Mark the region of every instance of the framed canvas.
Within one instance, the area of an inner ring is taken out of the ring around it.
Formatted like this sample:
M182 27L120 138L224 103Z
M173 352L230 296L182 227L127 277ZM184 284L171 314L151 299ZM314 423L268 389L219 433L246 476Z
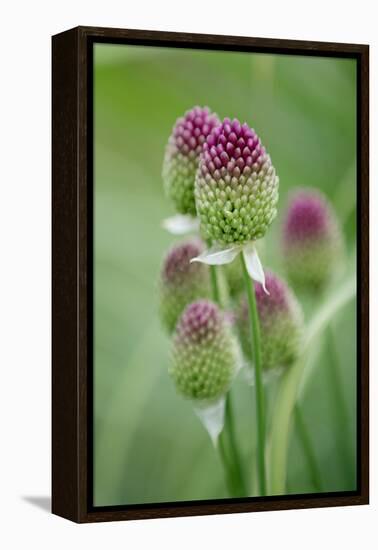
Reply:
M363 45L81 27L52 37L52 115L53 119L52 196L53 281L52 294L52 512L76 522L86 522L367 504L369 491L368 336L369 187L368 46Z

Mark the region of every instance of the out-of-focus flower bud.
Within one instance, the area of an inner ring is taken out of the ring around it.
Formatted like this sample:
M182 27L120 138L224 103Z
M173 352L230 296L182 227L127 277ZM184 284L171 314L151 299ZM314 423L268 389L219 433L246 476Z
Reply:
M166 148L163 166L163 177L166 193L172 201L177 212L181 214L188 214L192 216L196 216L196 210L194 196L194 184L200 155L206 138L215 126L219 124L219 120L216 114L213 114L208 108L194 107L177 120L173 129Z
M329 282L339 263L343 246L339 225L334 210L324 195L313 189L303 189L293 193L289 202L283 224L282 241L282 253L289 280L296 287L312 291L316 291L322 288Z
M238 344L232 332L228 317L212 302L205 300L201 300L191 304L186 308L177 325L173 341L172 365L170 369L170 374L173 379L179 393L192 400L207 401L215 401L227 392L238 367Z
M261 336L262 369L267 370L282 367L287 367L293 364L299 355L301 343L301 337L303 326L303 314L299 303L292 291L282 279L270 272L266 272L266 284L269 294L268 296L264 291L260 283L255 283L256 300L259 317ZM237 320L242 347L247 358L251 360L253 355L250 330L249 313L247 298L243 296L237 316Z
M188 304L200 298L210 298L211 292L211 284L209 270L208 266L198 263L190 263L191 259L203 251L202 242L198 239L192 239L173 246L164 259L161 271L159 288L160 298L160 314L162 322L169 333L173 331L180 315Z

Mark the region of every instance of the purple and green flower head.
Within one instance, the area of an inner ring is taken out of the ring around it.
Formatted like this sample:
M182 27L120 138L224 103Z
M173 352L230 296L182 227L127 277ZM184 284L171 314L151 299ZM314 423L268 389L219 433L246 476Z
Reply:
M172 362L169 372L179 393L187 398L203 402L215 401L224 395L229 388L238 368L239 355L237 342L232 332L230 321L217 305L207 300L199 300L188 305L181 317L177 325L173 341Z
M206 265L198 263L191 263L190 260L202 252L204 247L199 239L190 239L173 246L169 251L164 259L161 271L159 288L160 298L160 316L163 324L169 333L173 331L179 317L187 305L197 299L210 297L211 291L211 287L209 271Z
M230 264L239 253L243 253L248 272L253 279L264 283L264 273L254 243L263 237L277 214L277 209L279 180L270 158L255 131L249 127L247 123L240 124L239 120L226 118L221 125L217 126L206 139L200 161L195 184L195 195L197 211L201 223L201 227L207 237L213 244L212 248L196 260L213 265Z
M297 287L314 291L321 289L329 282L339 262L342 249L342 241L340 229L336 215L331 205L324 195L314 189L300 189L293 194L289 202L283 224L282 239L282 249L286 268L288 276L293 285Z
M278 187L279 181L270 158L256 133L246 123L242 124L236 119L232 121L226 117L221 125L217 126L207 138L204 144L196 179L195 192L197 210L202 225L211 240L225 245L242 244L259 239L264 236L277 213Z
M269 295L265 293L260 283L255 283L256 300L260 323L262 367L265 370L289 366L293 364L300 354L301 340L303 325L303 314L299 303L292 291L283 280L271 272L266 272L266 285ZM247 358L251 360L253 356L250 337L249 313L247 300L244 296L241 301L237 316L237 320L242 348Z
M196 209L194 195L194 184L200 156L202 149L207 137L220 122L216 114L212 113L209 108L197 106L185 113L183 117L178 118L173 129L166 148L163 166L163 179L166 193L173 203L176 213L196 216Z

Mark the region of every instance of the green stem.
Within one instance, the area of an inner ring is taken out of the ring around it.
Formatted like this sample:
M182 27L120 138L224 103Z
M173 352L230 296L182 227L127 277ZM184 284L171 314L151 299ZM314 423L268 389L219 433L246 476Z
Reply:
M270 494L275 495L285 494L286 489L287 465L287 458L290 435L291 420L297 399L302 395L317 363L315 359L319 346L318 337L328 325L337 312L356 296L356 285L355 276L353 275L338 286L337 290L333 290L312 318L305 332L303 340L303 351L301 356L295 364L282 375L280 386L275 401L268 451L268 456L270 487Z
M251 350L254 361L255 373L255 390L256 406L257 428L257 452L258 472L260 496L266 496L266 478L265 455L265 416L264 391L262 377L261 346L260 348L260 328L254 287L253 282L248 273L243 254L240 255L241 260L248 300L251 337Z
M304 454L307 461L308 466L312 482L314 487L317 492L323 492L322 484L320 472L318 468L317 462L315 454L310 437L309 436L305 422L298 404L296 404L294 410L294 415L297 431Z
M225 430L224 428L222 432L219 436L218 441L218 447L219 453L224 470L225 474L226 483L230 496L235 496L236 491L235 486L234 476L233 469L231 465L230 457L228 456ZM219 305L219 291L217 281L217 275L215 267L216 266L210 265L210 275L212 291L213 301Z
M242 497L247 496L247 492L238 455L233 433L231 408L229 399L226 400L225 422L225 426L219 437L217 446L224 470L226 483L229 494L233 497Z
M210 265L210 271L211 283L212 289L213 301L219 305L220 305L220 297L217 279L216 267L214 265Z
M340 463L344 471L345 476L349 479L353 476L350 461L350 452L348 444L349 439L348 426L348 409L343 390L342 379L339 367L339 363L335 349L331 326L329 324L327 332L327 346L330 359L329 364L329 373L330 387L332 394L332 399L335 404L334 409L336 424L336 437Z
M220 452L223 464L227 467L227 474L229 490L232 488L232 496L246 496L247 494L240 458L236 441L230 390L226 397L225 422L224 434L221 434L219 441ZM211 264L210 269L212 292L214 302L220 305L220 295L219 291L216 267ZM231 470L231 487L230 484L230 468ZM229 458L227 458L227 446L228 448Z
M236 493L238 493L235 481L233 469L230 463L230 458L227 452L225 437L224 432L219 435L217 448L219 452L220 458L223 466L227 488L230 496L240 496Z
M229 391L226 397L225 422L225 431L227 435L229 444L229 450L231 457L234 474L237 496L247 496L247 489L244 477L243 470L237 446L233 413L231 397L231 392Z

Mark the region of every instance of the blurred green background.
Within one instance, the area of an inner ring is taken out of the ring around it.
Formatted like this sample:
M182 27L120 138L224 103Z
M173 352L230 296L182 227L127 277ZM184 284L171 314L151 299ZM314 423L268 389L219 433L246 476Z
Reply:
M161 221L174 213L163 192L161 170L164 148L175 120L194 105L207 105L221 117L236 117L255 128L271 156L280 178L280 215L284 208L289 190L297 186L314 186L326 193L337 211L345 234L348 257L353 258L356 228L356 66L354 60L344 59L157 48L96 44L94 61L94 210L95 253L94 258L94 505L104 505L228 498L221 464L190 404L177 395L167 372L170 344L158 322L156 284L163 253L176 240L161 228ZM356 323L354 301L332 321L334 352L342 373L342 388L348 409L348 419L344 426L338 425L333 391L330 387L329 349L319 343L319 352L313 375L302 398L301 408L312 437L326 491L355 489ZM245 464L254 472L254 438L251 426L254 416L253 392L239 376L232 390L236 407L237 433ZM314 492L297 437L293 435L290 446L287 493ZM282 274L278 249L280 222L279 216L266 237L264 264ZM268 387L269 405L274 401L275 384ZM349 269L355 269L352 259Z

